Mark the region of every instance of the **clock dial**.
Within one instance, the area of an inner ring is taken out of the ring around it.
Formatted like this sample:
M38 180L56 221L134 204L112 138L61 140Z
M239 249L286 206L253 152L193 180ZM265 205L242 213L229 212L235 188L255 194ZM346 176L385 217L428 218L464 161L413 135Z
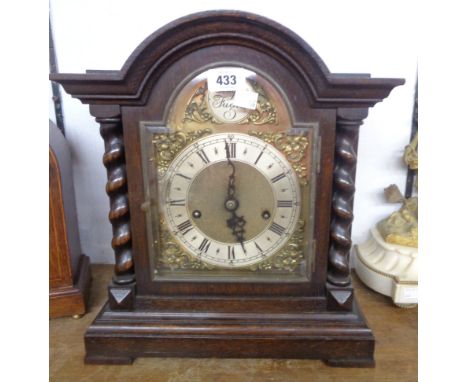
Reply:
M162 202L166 222L172 234L188 253L209 264L224 267L243 267L258 263L272 256L285 245L293 233L300 214L300 189L295 172L281 153L272 146L257 138L245 134L231 133L229 134L215 134L201 139L186 148L174 159L162 180L163 184Z

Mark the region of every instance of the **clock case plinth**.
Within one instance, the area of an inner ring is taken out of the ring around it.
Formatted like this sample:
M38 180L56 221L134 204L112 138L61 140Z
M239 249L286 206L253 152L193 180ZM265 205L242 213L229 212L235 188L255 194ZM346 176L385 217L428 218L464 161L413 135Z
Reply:
M373 366L374 338L357 306L350 279L349 258L359 128L370 107L386 98L393 88L404 83L402 79L377 79L365 74L331 74L317 54L299 37L279 24L255 15L230 11L213 11L193 15L177 20L151 35L133 52L120 71L89 71L85 74L52 74L51 80L59 82L69 94L90 105L91 113L99 124L105 147L103 161L108 173L107 191L110 201L109 218L113 228L112 246L116 260L114 280L109 287L109 300L85 334L86 363L131 363L135 357L151 356L248 358L252 357L321 359L334 366ZM318 123L320 142L319 171L316 175L316 193L313 230L305 233L315 242L314 264L309 281L277 283L188 281L154 281L147 244L139 121L158 120L164 123L177 86L196 74L220 65L245 67L269 79L286 97L293 126L305 127L311 122Z
M86 333L86 364L131 364L136 357L187 357L252 358L321 359L332 366L373 367L374 338L355 301L350 310L317 308L317 304L325 304L327 299L310 299L290 298L275 301L274 307L265 299L252 299L244 302L229 298L141 300L137 298L133 310L115 310L106 304Z

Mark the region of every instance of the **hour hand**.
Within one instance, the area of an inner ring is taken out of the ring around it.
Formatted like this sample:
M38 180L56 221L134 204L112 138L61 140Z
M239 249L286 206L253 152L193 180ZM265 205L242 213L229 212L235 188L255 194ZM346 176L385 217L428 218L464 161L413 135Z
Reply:
M246 224L246 222L243 216L239 217L235 212L236 211L232 211L232 214L230 218L226 220L228 228L232 229L232 233L236 238L236 239L241 245L244 252L245 253L246 251L244 245L245 238L244 237L245 231L244 227Z

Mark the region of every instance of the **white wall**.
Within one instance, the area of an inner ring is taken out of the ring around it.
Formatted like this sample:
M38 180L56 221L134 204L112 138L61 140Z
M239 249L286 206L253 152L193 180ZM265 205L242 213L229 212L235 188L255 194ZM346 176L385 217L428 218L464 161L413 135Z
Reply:
M220 0L195 2L183 0L170 1L62 0L50 0L51 17L59 71L67 73L81 73L88 69L120 69L124 62L138 44L155 30L176 18L198 11L214 9L238 9L260 14L283 24L298 34L314 48L332 72L371 73L373 77L404 77L407 83L395 89L387 100L373 108L361 129L359 152L360 159L357 175L357 191L355 201L355 221L353 227L353 240L358 243L366 239L369 228L397 207L384 202L382 189L394 182L404 191L406 171L401 159L403 148L409 141L413 98L417 67L415 39L416 16L408 5L398 7L398 2L336 2L332 1L310 2L290 0L286 3L245 0L231 1ZM114 259L110 246L111 228L107 218L109 203L105 192L106 172L102 164L103 144L98 125L89 114L87 106L63 93L63 108L66 132L72 151L79 226L83 251L96 263L112 263Z

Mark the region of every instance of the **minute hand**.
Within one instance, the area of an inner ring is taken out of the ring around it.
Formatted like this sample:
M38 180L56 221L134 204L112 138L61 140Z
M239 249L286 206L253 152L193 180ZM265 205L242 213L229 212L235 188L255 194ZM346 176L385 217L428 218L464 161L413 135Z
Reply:
M232 167L232 172L229 177L228 182L227 197L225 203L225 208L231 213L231 217L226 220L227 225L231 230L236 239L241 245L245 254L246 251L244 245L245 238L244 237L245 230L244 227L246 222L243 216L239 216L235 213L239 206L239 203L235 195L235 167L233 163L230 158L229 146L226 140L225 142L225 147L227 160L228 164Z

